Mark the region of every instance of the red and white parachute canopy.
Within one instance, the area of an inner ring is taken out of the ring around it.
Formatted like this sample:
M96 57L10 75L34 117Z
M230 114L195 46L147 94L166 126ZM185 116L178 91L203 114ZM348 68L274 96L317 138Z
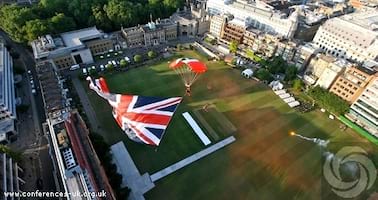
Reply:
M169 68L170 68L176 71L176 73L180 75L186 87L190 87L197 79L201 74L207 71L207 69L206 65L202 62L196 59L186 58L180 58L175 60L170 63Z

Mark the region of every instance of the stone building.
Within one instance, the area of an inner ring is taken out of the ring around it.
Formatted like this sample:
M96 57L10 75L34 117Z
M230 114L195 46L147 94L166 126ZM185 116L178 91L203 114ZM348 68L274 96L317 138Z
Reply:
M89 64L94 62L93 56L107 52L111 49L113 49L113 42L108 36L108 35L99 30L95 27L92 27L83 29L76 30L60 34L59 37L54 38L50 35L46 35L38 38L38 39L31 42L31 44L33 51L34 57L37 62L52 61L56 65L58 70L64 70L69 69L72 65L79 64Z
M370 69L358 66L357 66L346 69L344 73L340 75L332 85L330 91L342 98L350 103L354 103L356 100L361 94L370 81L374 76L377 72L370 70Z
M125 39L128 47L148 46L152 46L156 45L163 44L169 41L176 40L178 35L177 28L178 30L177 24L170 19L158 19L154 22L152 21L145 25L128 28L121 28L122 35Z

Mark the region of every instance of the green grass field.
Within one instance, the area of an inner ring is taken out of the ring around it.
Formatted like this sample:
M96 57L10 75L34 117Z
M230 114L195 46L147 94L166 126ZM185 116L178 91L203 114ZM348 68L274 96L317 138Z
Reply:
M373 145L350 129L342 132L339 128L340 122L328 119L326 115L318 111L302 114L291 109L266 86L256 82L242 78L239 71L228 67L218 62L207 62L209 70L193 85L191 97L185 97L172 120L157 152L151 147L131 142L118 127L112 117L110 107L105 101L88 90L88 95L103 129L107 130L106 141L111 144L123 140L141 173L147 172L151 174L204 148L200 141L183 118L181 113L200 108L207 103L212 103L224 114L237 129L235 136L237 140L229 146L183 169L158 181L155 188L144 196L148 199L282 199L320 199L322 151L319 147L307 141L303 141L298 138L289 136L288 132L293 131L309 137L317 137L330 140L329 151L335 151L346 143L362 145L372 153L378 153L377 148ZM115 93L134 94L149 96L183 96L185 92L184 86L178 76L167 67L167 60L152 66L147 66L130 70L124 73L105 74L110 90ZM198 58L204 61L203 57L192 51L183 51L184 56ZM218 131L218 127L213 128Z

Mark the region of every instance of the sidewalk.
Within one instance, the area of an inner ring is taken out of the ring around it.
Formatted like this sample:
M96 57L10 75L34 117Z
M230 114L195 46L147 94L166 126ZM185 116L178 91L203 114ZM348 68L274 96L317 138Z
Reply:
M96 113L95 112L86 93L86 92L77 76L73 76L72 78L72 82L77 94L78 94L79 97L84 110L91 126L91 130L99 134L105 138L106 138L106 136L102 129L101 129L99 125L100 125L97 119Z
M213 145L182 160L160 171L155 173L150 176L152 181L155 182L164 177L198 160L222 148L230 144L236 140L234 136L231 136Z
M148 174L141 175L130 155L122 141L111 146L111 152L113 156L113 162L117 167L117 172L122 175L122 182L121 187L127 187L131 189L131 194L130 192L129 200L144 200L143 194L152 189L155 185L151 180Z

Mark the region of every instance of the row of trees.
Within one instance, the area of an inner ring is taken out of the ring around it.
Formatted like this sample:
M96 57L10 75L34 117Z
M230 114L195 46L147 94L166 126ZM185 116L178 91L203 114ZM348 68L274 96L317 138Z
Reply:
M138 54L134 55L133 60L136 63L141 63L143 61L143 57L144 56ZM119 63L119 64L121 68L126 68L129 64L125 59L121 59ZM147 54L148 59L152 59L156 57L157 56L156 52L151 50ZM111 72L112 71L113 71L115 66L114 65L109 63L109 64L106 65L106 70ZM99 73L95 70L97 69L89 69L89 75L94 76L95 76ZM84 78L83 76L82 78Z
M316 87L311 88L308 93L320 106L333 113L342 115L342 114L346 113L349 109L349 105L347 102L336 95L332 93L331 93L325 89L321 88L320 86L316 86Z
M5 5L0 8L0 28L7 32L13 40L20 42L24 42L33 40L42 35L49 33L55 34L75 29L92 26L96 26L103 30L108 31L118 30L122 26L128 27L146 23L149 19L151 14L154 18L162 18L170 16L176 9L183 6L183 0L41 0L39 3L30 7L21 7L14 5Z
M128 196L130 192L130 188L126 188L122 189L121 186L122 181L122 177L121 175L117 173L117 169L116 165L112 163L112 155L110 152L110 146L105 142L104 138L100 135L95 133L91 133L89 136L91 140L97 154L106 173L110 183L117 196L117 199L127 199Z
M298 72L297 68L293 65L288 65L288 64L282 57L278 56L276 56L268 60L266 60L262 58L257 55L251 50L250 49L246 51L246 56L250 59L260 64L261 65L261 69L259 69L256 73L256 77L262 80L270 81L274 80L273 79L272 75L277 74L285 74L285 81L291 81L295 79Z

